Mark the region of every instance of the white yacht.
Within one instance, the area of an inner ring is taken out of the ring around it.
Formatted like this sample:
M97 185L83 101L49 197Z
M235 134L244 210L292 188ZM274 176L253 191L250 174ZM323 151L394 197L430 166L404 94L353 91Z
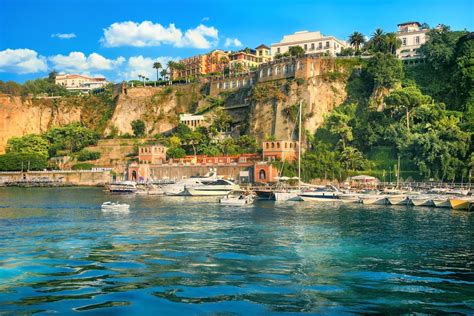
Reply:
M421 195L410 196L409 199L409 204L416 206L426 206L428 207L435 206L433 200L434 198L435 200L438 196L437 195L429 194L419 194Z
M136 193L137 189L136 182L132 181L119 181L110 183L108 190L108 191L112 193Z
M125 204L121 204L118 202L113 202L107 201L109 202L104 202L101 206L102 211L111 211L124 212L128 212L129 210L130 205L123 203Z
M229 180L219 179L211 181L202 181L202 183L188 188L187 186L185 189L185 195L192 196L224 196L231 192L231 191L240 190L240 186L236 184Z
M344 194L343 193L333 186L327 186L325 187L317 188L313 190L309 191L305 191L299 194L299 197L304 201L318 201L322 202L335 201L341 201L340 196Z
M384 205L388 204L387 195L383 195L379 192L373 191L369 191L365 193L360 195L359 197L362 203L362 204L371 205Z
M162 190L165 195L179 196L188 195L186 189L192 188L199 185L203 185L206 182L214 181L218 179L216 172L211 172L202 177L194 177L183 179L174 183L160 186Z

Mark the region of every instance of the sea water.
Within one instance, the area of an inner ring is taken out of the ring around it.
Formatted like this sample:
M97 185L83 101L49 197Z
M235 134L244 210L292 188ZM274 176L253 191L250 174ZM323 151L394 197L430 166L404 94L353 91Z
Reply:
M245 315L281 313L338 314L369 313L474 313L474 214L434 208L395 207L262 201L248 207L220 207L216 198L170 197L131 195L110 195L97 188L44 188L32 189L0 188L0 313L19 314L40 313L116 315L170 315L232 313ZM110 200L130 204L130 212L101 212L100 204Z

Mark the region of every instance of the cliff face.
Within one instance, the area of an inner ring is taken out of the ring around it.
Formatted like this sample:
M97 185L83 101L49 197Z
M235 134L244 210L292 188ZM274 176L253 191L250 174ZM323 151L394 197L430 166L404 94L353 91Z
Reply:
M288 81L283 81L275 86L280 88L278 92L278 96L269 100L265 98L254 100L250 106L249 117L249 132L255 136L261 141L269 137L273 137L277 139L295 139L297 136L295 132L295 123L297 125L299 102L302 101L302 121L305 130L312 134L320 127L324 120L324 116L338 105L342 103L346 98L345 81L337 81L331 82L319 77L302 82Z
M145 122L147 135L170 132L179 122L178 114L201 112L207 116L211 114L216 103L226 108L236 124L242 129L255 137L260 141L272 136L277 139L291 139L297 137L294 132L298 114L298 102L303 101L303 119L304 129L312 134L323 122L325 114L343 102L347 98L346 89L348 73L333 68L308 79L283 79L259 83L254 86L209 97L202 84L192 84L177 86L129 88L118 95L116 99L103 99L99 96L83 96L52 99L33 99L0 95L0 153L4 152L8 138L34 133L38 134L44 132L53 125L60 126L75 122L80 122L103 133L103 136L132 134L131 121L140 119Z
M81 108L73 106L61 106L60 102L51 100L38 100L24 99L14 96L0 95L0 153L4 153L7 142L9 138L33 133L38 134L43 132L53 125L65 125L69 123L76 122L81 120Z
M105 132L105 136L116 134L133 134L131 126L132 121L139 119L145 121L147 134L163 133L168 132L178 124L179 118L178 113L192 112L197 106L198 101L201 97L200 91L203 87L199 85L185 85L187 86L134 88L128 89L126 94L120 94L117 100L115 110L110 121L107 125Z

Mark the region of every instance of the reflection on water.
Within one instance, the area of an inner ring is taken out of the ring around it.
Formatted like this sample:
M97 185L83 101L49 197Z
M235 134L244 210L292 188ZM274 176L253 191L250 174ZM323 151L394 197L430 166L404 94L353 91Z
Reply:
M209 199L133 196L110 196L97 189L65 188L59 189L0 189L0 312L30 313L39 312L70 313L74 312L121 313L219 313L234 312L245 314L280 312L343 313L474 313L474 237L472 233L474 214L435 209L395 207L363 207L359 205L322 205L295 202L287 203L259 202L251 208L221 208L214 198ZM99 206L109 199L131 204L130 213L102 213Z

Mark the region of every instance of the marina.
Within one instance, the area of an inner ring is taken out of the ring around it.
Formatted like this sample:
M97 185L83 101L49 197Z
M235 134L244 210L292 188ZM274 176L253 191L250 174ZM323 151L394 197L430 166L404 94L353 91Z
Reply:
M67 314L74 311L101 314L168 314L171 309L187 314L215 313L270 314L302 312L312 314L360 314L449 313L470 314L474 311L472 283L472 264L474 260L472 228L474 221L473 213L432 207L363 205L358 203L270 201L258 200L246 207L220 205L218 197L167 196L105 193L99 188L0 188L0 243L0 271L2 279L0 295L0 313L14 310L21 315L40 311ZM131 206L128 211L103 211L100 206L108 200Z

